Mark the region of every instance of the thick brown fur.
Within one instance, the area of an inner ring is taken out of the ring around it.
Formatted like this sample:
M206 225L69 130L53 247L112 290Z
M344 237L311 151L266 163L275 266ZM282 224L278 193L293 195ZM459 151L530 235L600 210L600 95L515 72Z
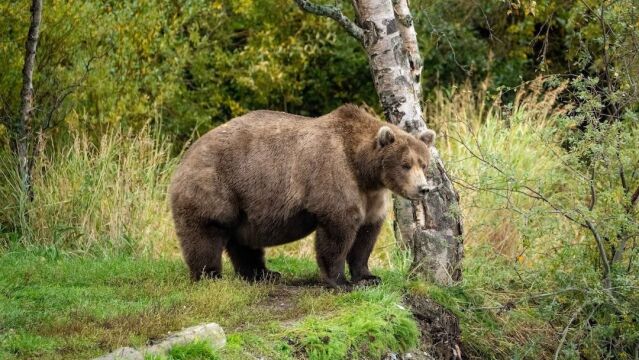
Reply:
M387 211L387 189L408 198L418 198L427 192L424 171L429 162L428 146L434 140L434 133L428 130L417 139L393 125L385 124L356 106L345 105L320 118L310 118L272 111L255 111L234 119L202 136L187 152L173 177L170 189L171 208L184 257L193 279L221 276L222 250L227 250L237 273L248 279L259 279L279 275L266 269L263 248L296 241L316 230L316 255L322 278L330 287L348 283L344 276L345 265L348 261L352 282L379 280L369 271L368 261Z

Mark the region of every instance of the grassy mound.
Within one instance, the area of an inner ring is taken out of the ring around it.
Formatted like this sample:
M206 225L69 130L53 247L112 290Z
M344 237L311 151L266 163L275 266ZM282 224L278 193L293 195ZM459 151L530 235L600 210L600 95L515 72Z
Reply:
M317 269L311 260L277 257L269 264L284 275L284 284L250 284L238 279L229 271L222 280L190 283L183 262L177 259L135 259L127 257L93 258L55 254L49 252L15 251L0 257L0 321L2 328L0 339L0 358L76 359L97 356L122 346L140 346L151 340L163 337L167 332L204 322L218 322L227 332L228 344L219 354L225 359L245 359L249 354L280 359L293 359L303 355L309 359L364 358L378 358L387 350L401 351L416 346L418 331L409 311L401 306L402 278L396 271L381 271L386 284L380 287L359 289L350 293L336 293L315 285ZM186 358L194 348L173 350L169 355L172 359Z

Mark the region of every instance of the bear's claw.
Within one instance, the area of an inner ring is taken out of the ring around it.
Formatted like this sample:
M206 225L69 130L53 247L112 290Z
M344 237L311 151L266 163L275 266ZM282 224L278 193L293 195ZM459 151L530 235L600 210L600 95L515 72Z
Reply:
M354 284L359 285L370 286L377 285L381 283L381 278L377 276L373 275L365 275L358 278L352 278L351 280Z
M256 281L276 281L280 279L282 275L278 272L265 269L256 269L252 274L243 276L246 280L258 282Z

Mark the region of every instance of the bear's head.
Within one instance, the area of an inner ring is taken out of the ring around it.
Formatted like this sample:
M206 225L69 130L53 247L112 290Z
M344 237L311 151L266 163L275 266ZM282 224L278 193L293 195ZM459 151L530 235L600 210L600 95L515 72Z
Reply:
M427 183L425 174L430 162L430 149L435 139L435 132L429 129L425 130L416 137L394 127L382 126L376 136L376 145L382 160L381 179L384 186L393 192L403 197L413 200L421 199L428 193L430 189Z

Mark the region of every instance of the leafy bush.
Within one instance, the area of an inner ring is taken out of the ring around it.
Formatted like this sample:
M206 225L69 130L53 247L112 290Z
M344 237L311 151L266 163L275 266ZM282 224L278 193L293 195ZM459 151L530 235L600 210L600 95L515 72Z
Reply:
M55 1L45 4L35 75L37 123L46 127L84 129L98 136L115 124L139 129L150 120L163 123L163 129L184 142L195 132L201 132L232 117L253 109L266 108L310 115L324 113L346 102L365 103L376 107L377 101L365 56L359 45L330 19L304 14L291 0L189 1L177 3L154 0L130 2L104 1ZM515 1L419 1L411 2L424 61L424 92L430 96L436 88L469 80L497 91L500 86L516 86L537 76L539 72L601 76L606 68L625 61L632 64L632 49L636 49L636 37L625 35L635 24L632 0L619 1L607 7L604 15L608 29L608 44L614 44L623 57L605 62L602 53L602 31L599 25L599 2L571 0ZM18 114L24 43L28 27L28 2L12 0L1 4L0 48L3 76L0 80L0 119L8 126ZM637 74L636 61L632 73L617 71L616 80ZM0 129L0 142L8 143L7 129ZM338 2L348 12L350 4Z
M601 122L594 115L597 93L582 93L585 101L578 107L567 107L559 101L564 91L581 86L582 79L576 79L571 83L544 82L540 79L519 90L513 104L486 106L482 98L485 94L474 92L467 86L446 95L440 92L429 108L430 116L444 138L442 146L453 176L460 189L466 227L466 242L469 253L464 264L464 281L460 286L447 289L432 287L421 289L448 306L461 317L464 335L471 353L479 357L509 358L514 357L543 357L626 358L634 356L639 335L639 295L639 266L636 261L639 250L636 240L639 229L639 219L633 194L639 187L639 174L635 171L639 158L636 140L639 130L632 111L613 122ZM577 125L585 121L582 129Z
M36 115L38 125L85 130L98 136L114 125L139 128L149 121L162 122L164 131L177 135L182 142L190 138L193 132L200 132L250 110L264 108L314 115L324 113L348 101L374 103L376 99L365 57L354 40L346 37L330 19L304 15L291 0L279 0L274 2L261 0L217 1L194 0L180 3L154 0L144 0L133 3L113 1L53 1L45 4L34 85L38 107ZM0 4L1 19L0 38L8 40L0 42L0 67L5 75L0 80L0 119L9 125L18 114L24 42L29 18L28 3L11 1ZM7 142L6 132L0 131L1 141ZM278 9L275 17L272 9Z

